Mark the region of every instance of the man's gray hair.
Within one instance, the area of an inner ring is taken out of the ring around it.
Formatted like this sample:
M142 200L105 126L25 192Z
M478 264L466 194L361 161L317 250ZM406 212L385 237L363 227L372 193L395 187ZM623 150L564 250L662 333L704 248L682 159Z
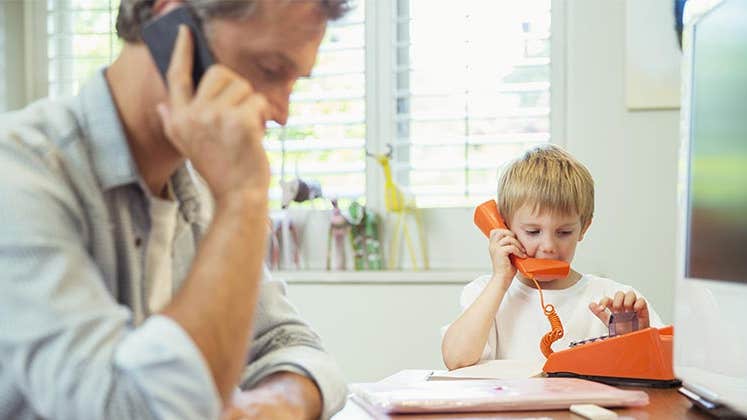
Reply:
M153 17L153 6L156 0L121 0L116 26L118 36L128 42L137 42L141 40L140 30L143 25ZM189 4L200 19L204 21L214 18L239 18L248 16L257 4L257 0L186 0L185 3ZM341 17L350 10L350 4L348 0L291 0L295 1L312 1L318 3L321 11L330 21Z

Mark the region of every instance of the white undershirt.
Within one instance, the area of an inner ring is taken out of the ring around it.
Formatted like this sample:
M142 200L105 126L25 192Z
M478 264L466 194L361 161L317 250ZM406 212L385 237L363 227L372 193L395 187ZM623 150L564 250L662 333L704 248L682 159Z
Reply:
M173 275L172 271L173 263L173 244L177 223L178 201L171 199L165 199L157 197L151 197L150 204L151 229L147 244L145 270L145 277L147 304L151 313L155 313L161 310L171 299L173 287ZM169 184L169 195L173 198L173 193Z

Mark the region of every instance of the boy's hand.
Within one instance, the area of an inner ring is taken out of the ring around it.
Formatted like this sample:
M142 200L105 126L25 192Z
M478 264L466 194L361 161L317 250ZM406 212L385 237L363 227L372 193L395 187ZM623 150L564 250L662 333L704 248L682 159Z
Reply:
M508 289L512 280L516 273L516 269L511 263L509 256L512 254L523 259L527 257L526 251L513 232L506 229L494 229L490 231L489 246L489 252L493 269L493 278L501 282L504 289Z
M598 303L593 302L589 304L589 308L593 314L599 318L605 325L608 325L611 313L634 312L637 314L639 329L648 328L650 324L649 312L646 300L642 297L637 296L633 291L624 292L618 291L613 298L607 297L602 298Z

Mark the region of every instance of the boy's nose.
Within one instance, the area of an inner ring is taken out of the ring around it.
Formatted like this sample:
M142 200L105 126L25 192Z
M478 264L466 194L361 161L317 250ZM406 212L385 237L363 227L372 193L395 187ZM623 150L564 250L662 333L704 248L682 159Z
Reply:
M557 252L557 248L555 242L552 238L545 238L540 244L539 250L539 254L541 254L541 257L548 257L555 256Z

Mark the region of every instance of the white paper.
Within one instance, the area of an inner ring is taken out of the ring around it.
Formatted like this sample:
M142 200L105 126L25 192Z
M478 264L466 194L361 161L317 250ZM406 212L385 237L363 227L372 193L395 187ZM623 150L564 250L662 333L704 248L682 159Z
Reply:
M542 364L535 362L520 360L493 360L471 366L450 371L434 371L428 380L447 380L470 379L521 379L542 376Z

